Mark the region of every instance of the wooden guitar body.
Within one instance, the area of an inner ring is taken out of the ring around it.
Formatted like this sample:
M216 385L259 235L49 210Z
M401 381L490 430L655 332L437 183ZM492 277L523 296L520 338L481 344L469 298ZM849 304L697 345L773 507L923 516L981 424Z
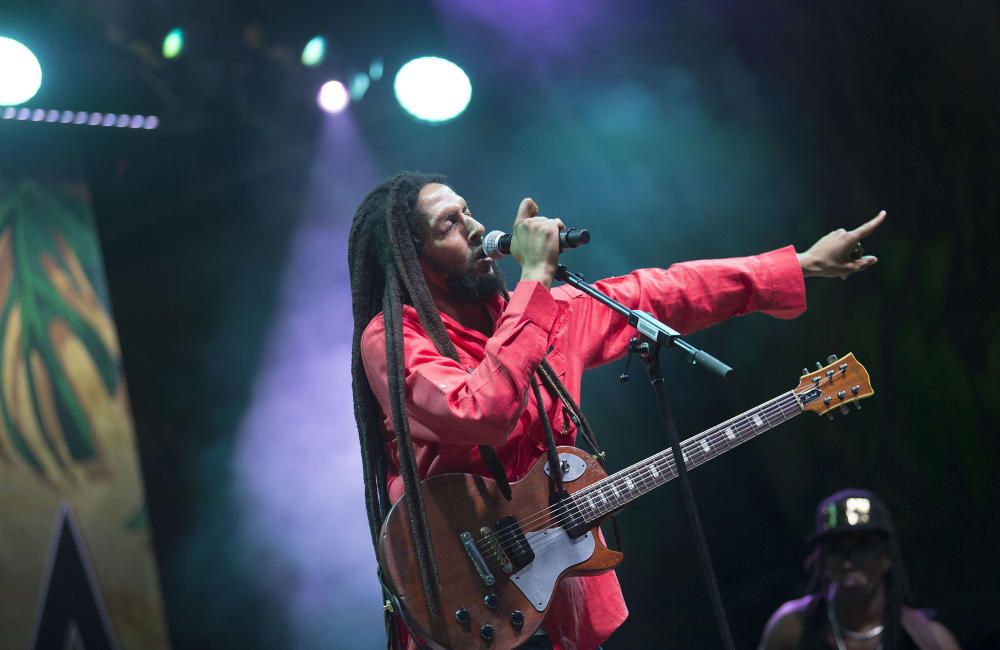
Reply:
M439 576L440 592L438 616L432 614L423 588L404 497L392 507L382 529L379 548L379 560L387 587L394 595L408 628L430 647L511 649L527 641L541 624L558 580L566 576L601 573L619 565L623 555L604 546L595 528L573 540L552 515L565 509L549 505L555 487L545 471L546 458L542 457L522 480L511 484L512 500L506 501L494 480L475 475L449 474L434 476L420 483ZM534 561L508 574L492 552L490 540L480 529L491 528L508 516L516 518L534 552ZM574 456L582 473L563 484L564 490L570 494L608 476L592 455L573 447L559 447L560 457ZM463 542L463 533L469 534L485 559L494 584L486 584ZM530 601L525 592L535 597Z

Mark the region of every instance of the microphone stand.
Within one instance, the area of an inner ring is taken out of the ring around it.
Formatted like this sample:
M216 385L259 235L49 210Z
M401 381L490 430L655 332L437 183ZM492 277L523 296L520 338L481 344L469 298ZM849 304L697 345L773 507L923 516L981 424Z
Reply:
M655 393L677 470L683 498L724 648L731 650L735 648L694 496L681 450L679 436L666 395L665 382L660 365L659 352L662 347L671 347L687 352L689 365L702 367L725 380L733 373L733 369L707 353L692 346L680 338L680 334L648 313L628 308L587 283L582 277L559 264L554 277L580 290L627 318L629 324L638 330L640 337L631 339L630 352L637 352L646 364L649 377Z

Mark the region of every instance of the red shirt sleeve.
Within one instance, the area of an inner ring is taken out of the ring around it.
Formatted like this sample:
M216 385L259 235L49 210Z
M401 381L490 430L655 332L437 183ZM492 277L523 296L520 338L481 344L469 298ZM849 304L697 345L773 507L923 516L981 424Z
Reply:
M676 264L667 269L642 269L623 276L596 282L596 287L630 308L648 312L683 334L694 332L732 317L758 311L780 318L793 318L805 311L806 303L803 275L793 247L789 246L772 252L749 257L688 262ZM624 317L572 287L564 286L553 290L558 296L571 301L567 344L576 348L586 367L593 367L613 360L625 353L628 341L635 333Z
M531 378L549 347L557 319L557 306L550 292L539 282L521 282L517 286L485 347L485 356L479 364L469 368L439 353L416 319L403 318L406 404L412 438L433 443L499 445L505 440L527 403ZM361 351L368 380L384 414L390 413L387 380L384 319L379 315L368 326L362 336ZM387 429L393 430L392 423L386 420Z

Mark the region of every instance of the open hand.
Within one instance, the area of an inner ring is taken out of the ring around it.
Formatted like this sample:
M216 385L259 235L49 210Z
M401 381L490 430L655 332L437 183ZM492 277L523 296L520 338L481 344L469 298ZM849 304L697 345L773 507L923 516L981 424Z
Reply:
M845 280L848 275L872 266L879 260L874 256L865 254L860 242L869 235L885 220L886 213L883 209L873 219L850 231L841 228L833 231L822 237L803 253L797 255L805 277L839 277Z

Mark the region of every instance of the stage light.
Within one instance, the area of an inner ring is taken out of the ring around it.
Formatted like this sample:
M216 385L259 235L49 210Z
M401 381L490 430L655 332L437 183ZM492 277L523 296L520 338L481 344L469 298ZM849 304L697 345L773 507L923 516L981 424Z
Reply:
M397 99L405 110L417 119L433 123L442 122L455 118L465 110L471 98L471 83L468 77L460 67L450 61L436 57L422 57L410 61L401 68L395 77L394 88Z
M0 36L0 105L15 105L24 103L36 95L42 83L42 71L38 60L32 52L24 45L19 42L9 38Z
M305 46L301 55L301 62L307 67L315 67L321 64L325 58L327 45L326 40L323 36L314 36Z
M372 81L378 81L382 78L384 70L384 65L382 59L374 59L370 65L368 75Z
M0 119L26 121L109 127L141 129L156 129L159 125L159 118L154 115L145 116L137 115L78 111L22 107L18 108L9 106L0 111Z
M353 75L349 83L349 93L352 101L360 101L370 86L371 81L368 75L362 72Z
M177 57L182 53L184 46L184 39L183 30L179 28L173 28L165 37L162 44L162 53L165 59L173 59Z
M341 82L334 80L324 83L319 92L317 98L318 103L323 110L332 113L338 113L344 110L350 101L350 97L346 88Z

